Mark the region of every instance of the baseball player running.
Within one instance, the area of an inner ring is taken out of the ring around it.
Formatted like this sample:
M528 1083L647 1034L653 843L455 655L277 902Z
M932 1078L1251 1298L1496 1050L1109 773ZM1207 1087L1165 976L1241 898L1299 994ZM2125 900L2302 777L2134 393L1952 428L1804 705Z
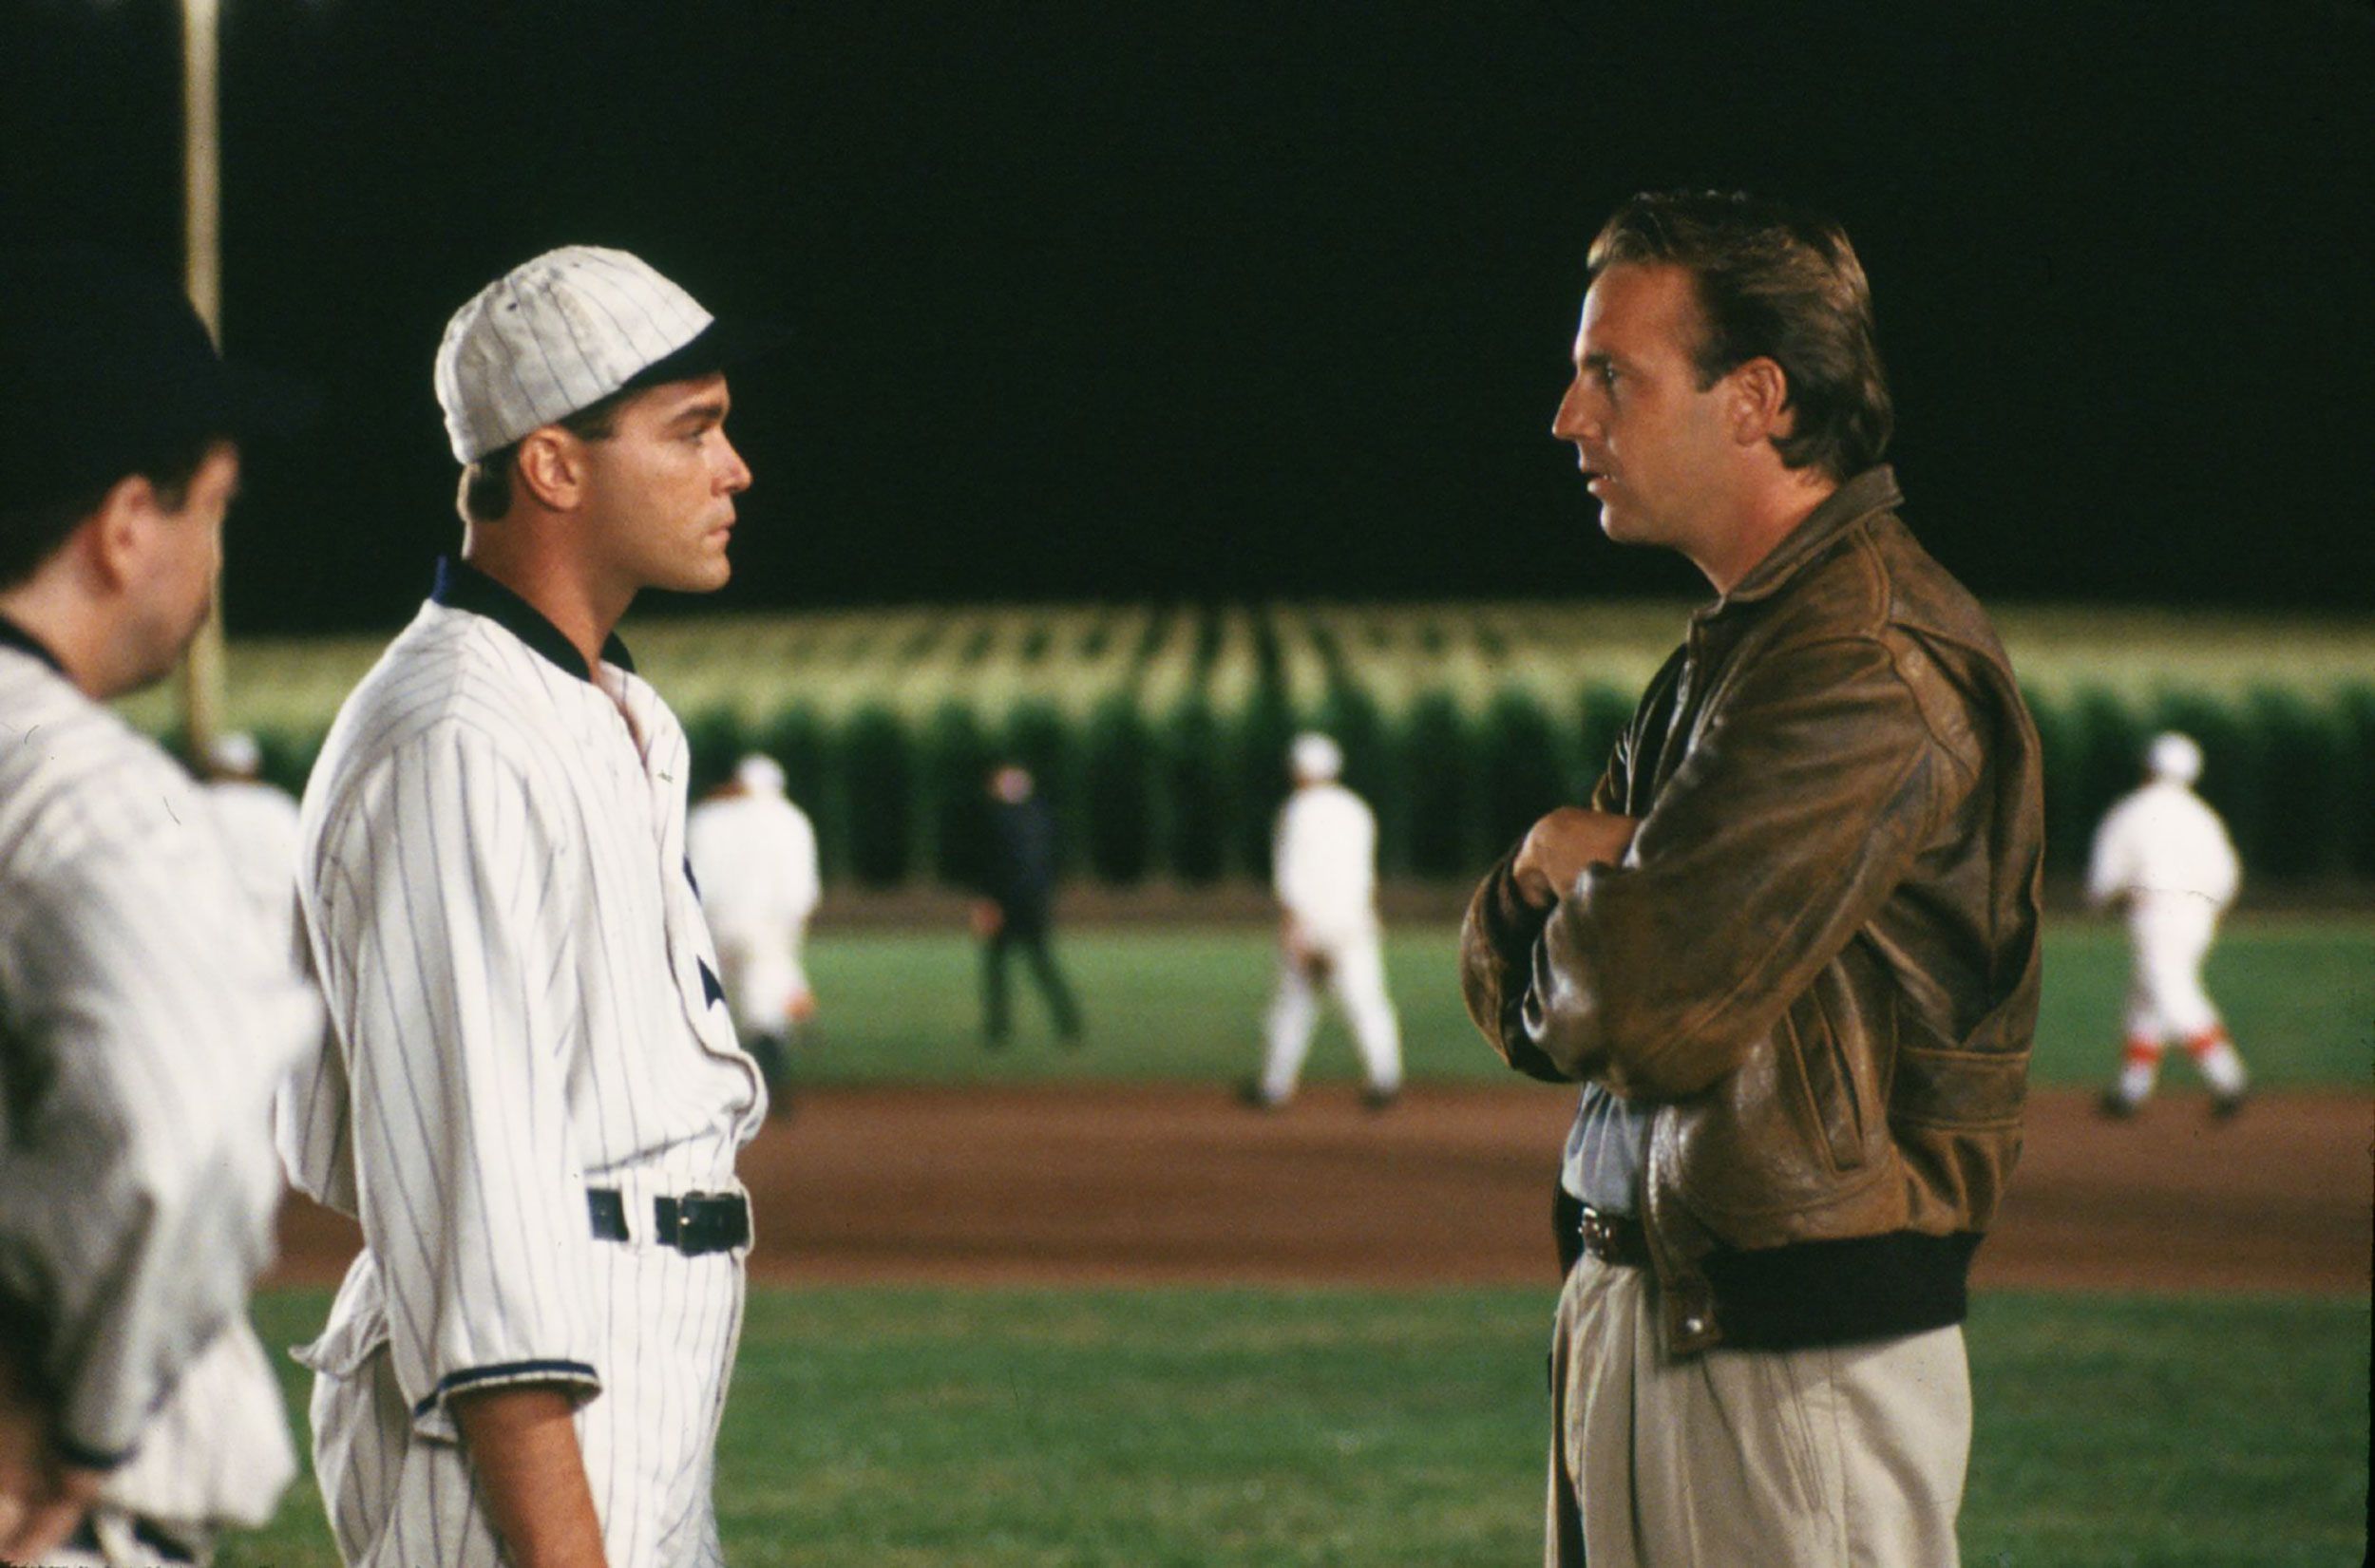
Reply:
M2167 1042L2180 1040L2212 1089L2214 1113L2224 1118L2238 1111L2247 1090L2245 1069L2201 981L2200 971L2219 918L2240 886L2239 860L2219 816L2191 788L2202 766L2201 749L2189 737L2175 732L2159 735L2147 749L2145 784L2115 804L2099 827L2091 855L2087 893L2096 908L2121 907L2132 938L2133 971L2127 1004L2123 1070L2100 1101L2105 1115L2130 1117L2153 1092Z
M488 286L452 316L437 357L435 385L462 477L462 555L440 563L434 595L341 708L302 803L301 913L336 1038L285 1101L282 1154L303 1190L359 1218L365 1242L318 1340L300 1353L316 1374L312 1408L316 1471L342 1558L377 1568L608 1563L620 1568L719 1563L712 1455L739 1329L750 1220L734 1161L765 1115L760 1071L737 1047L685 853L687 741L612 631L642 588L710 592L729 580L728 540L750 472L726 436L727 368L771 345L772 333L718 319L635 255L571 246L536 257Z
M144 1564L204 1561L219 1529L266 1521L294 1467L277 1385L244 1317L247 1287L268 1256L278 1187L268 1124L273 1084L319 1023L319 1012L246 912L228 852L188 774L100 705L166 674L207 615L239 460L235 438L276 420L270 392L219 362L193 309L175 290L86 254L17 254L0 264L0 1559L55 1564Z
M821 896L816 838L807 815L786 797L784 770L772 758L756 753L743 758L728 784L692 809L687 829L690 861L720 960L722 982L740 1035L767 1077L771 1105L780 1113L788 1106L789 1044L798 1028L815 1015L815 1002L801 961L807 928Z
M1264 1109L1283 1105L1296 1092L1324 989L1333 989L1351 1026L1363 1065L1366 1101L1376 1109L1391 1105L1401 1089L1402 1068L1397 1019L1387 993L1374 898L1376 822L1368 804L1337 782L1342 765L1340 747L1326 735L1306 732L1293 740L1288 759L1295 789L1282 808L1274 834L1274 887L1282 911L1278 986L1266 1023L1267 1048L1264 1070L1246 1096Z

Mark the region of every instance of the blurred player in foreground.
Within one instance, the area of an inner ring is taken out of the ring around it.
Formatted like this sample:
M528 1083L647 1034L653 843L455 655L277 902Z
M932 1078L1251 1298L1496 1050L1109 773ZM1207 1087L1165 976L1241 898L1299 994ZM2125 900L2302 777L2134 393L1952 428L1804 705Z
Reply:
M1561 1181L1572 1262L1554 1322L1548 1563L1620 1568L1678 1563L1933 1568L1953 1563L1973 1414L1963 1332L1968 1266L2016 1161L2038 997L2042 815L2038 741L1987 616L1900 522L1898 484L1881 460L1892 425L1864 273L1844 233L1825 220L1745 197L1679 192L1626 201L1594 239L1570 381L1552 431L1573 446L1608 538L1678 550L1717 592L1645 692L1586 808L1546 816L1477 891L1463 936L1463 985L1472 1015L1513 1067L1585 1085Z
M994 1049L1006 1044L1010 1019L1006 977L1008 957L1018 948L1024 954L1047 1003L1060 1041L1077 1047L1084 1031L1080 1011L1051 950L1056 863L1055 822L1028 768L1008 763L994 769L988 781L987 814L980 846L973 925L981 941L984 1043Z
M244 1318L248 1286L268 1258L279 1184L271 1154L269 1102L281 1070L319 1026L319 1012L247 911L227 846L189 775L100 704L165 676L207 616L240 463L237 439L286 419L274 392L219 361L196 313L177 291L94 255L21 253L0 265L0 1559L62 1564L203 1562L220 1528L265 1522L294 1468L276 1381Z
M1245 1091L1250 1102L1264 1108L1281 1107L1295 1094L1319 1013L1321 992L1332 990L1342 1007L1363 1062L1365 1101L1375 1109L1390 1105L1401 1091L1402 1067L1397 1019L1387 992L1375 899L1376 821L1366 803L1338 782L1343 761L1338 745L1326 735L1306 732L1293 740L1288 760L1295 789L1281 808L1274 834L1274 890L1282 910L1277 991L1266 1019L1266 1051L1263 1072Z
M2201 980L2201 969L2221 915L2239 890L2240 863L2220 817L2191 788L2201 773L2202 752L2190 737L2172 732L2157 736L2146 753L2147 783L2116 803L2100 823L2093 843L2088 880L2090 903L2123 913L2134 951L2125 1021L2125 1048L2120 1077L2102 1096L2101 1110L2117 1120L2131 1117L2154 1090L2166 1045L2179 1040L2212 1089L2214 1114L2226 1118L2237 1112L2248 1091L2244 1067Z
M686 831L690 862L718 953L722 980L740 1036L767 1077L772 1109L779 1115L788 1112L791 1045L817 1009L803 963L804 937L821 894L816 838L808 818L786 797L784 769L770 757L754 753L742 759L730 782L691 810Z
M644 262L620 251L568 246L514 268L455 312L436 359L436 387L462 478L462 557L441 562L435 594L343 706L306 790L300 886L307 932L336 1040L285 1100L283 1152L301 1188L360 1219L365 1243L306 1362L313 1367L315 1469L342 1557L375 1568L717 1564L713 1449L741 1319L750 1218L734 1162L764 1115L761 1074L736 1043L685 856L687 738L612 632L640 590L713 591L729 580L728 543L750 472L726 436L727 367L770 345L772 335L719 321Z

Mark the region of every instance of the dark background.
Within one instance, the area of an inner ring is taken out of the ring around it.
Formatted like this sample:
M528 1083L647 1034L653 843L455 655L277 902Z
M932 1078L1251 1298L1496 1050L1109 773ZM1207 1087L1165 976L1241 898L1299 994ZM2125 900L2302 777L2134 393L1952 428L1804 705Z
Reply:
M738 608L896 600L1696 594L1704 585L1677 558L1606 544L1565 447L1548 439L1590 234L1625 193L1682 183L1741 186L1813 202L1845 220L1872 277L1901 415L1894 453L1915 528L1983 595L2348 610L2375 604L2375 11L2325 0L1617 6L1570 0L966 5L223 0L226 334L233 353L306 373L329 406L310 440L256 455L236 529L227 601L234 632L393 627L459 528L428 366L446 316L488 278L551 244L592 241L637 250L712 307L781 316L801 337L787 360L737 375L733 431L757 473L724 603ZM0 25L0 223L9 235L102 239L179 272L179 22L167 0L10 0Z

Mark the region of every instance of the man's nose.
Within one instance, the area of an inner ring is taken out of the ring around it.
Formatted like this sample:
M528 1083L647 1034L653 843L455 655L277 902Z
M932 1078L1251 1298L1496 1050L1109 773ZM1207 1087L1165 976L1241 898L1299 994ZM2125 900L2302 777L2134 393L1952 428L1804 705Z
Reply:
M738 493L749 488L752 482L751 472L732 444L721 432L719 437L722 447L723 465L719 477L719 488L726 493Z
M1551 427L1552 434L1558 439L1571 442L1580 438L1591 423L1586 390L1579 377L1571 383L1562 398Z

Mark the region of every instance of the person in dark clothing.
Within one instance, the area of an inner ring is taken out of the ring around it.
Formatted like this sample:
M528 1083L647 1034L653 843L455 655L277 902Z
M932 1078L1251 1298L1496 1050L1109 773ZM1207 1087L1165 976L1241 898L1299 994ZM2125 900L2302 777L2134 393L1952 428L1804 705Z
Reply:
M1010 1028L1005 971L1010 954L1018 948L1028 959L1062 1041L1076 1047L1083 1033L1080 1011L1049 947L1056 858L1054 821L1027 769L1011 764L998 767L990 776L983 844L975 878L978 897L974 910L974 927L983 940L984 1038L991 1048L1002 1047Z

